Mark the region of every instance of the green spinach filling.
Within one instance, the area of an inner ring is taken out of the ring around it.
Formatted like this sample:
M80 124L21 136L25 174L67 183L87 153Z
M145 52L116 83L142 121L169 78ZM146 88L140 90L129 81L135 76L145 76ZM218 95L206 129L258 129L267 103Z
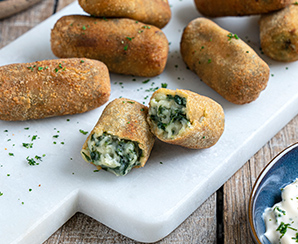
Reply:
M190 125L190 121L186 118L186 104L187 102L185 97L181 97L177 95L173 96L168 94L166 95L162 95L159 97L151 100L150 117L151 119L162 132L165 135L170 138L178 134L183 129Z
M87 160L107 171L111 172L118 176L123 176L130 172L132 168L140 164L140 158L142 155L142 151L139 147L137 142L132 141L118 138L117 136L111 135L107 133L103 133L102 135L98 136L93 133L88 142L88 156L85 151L83 154Z

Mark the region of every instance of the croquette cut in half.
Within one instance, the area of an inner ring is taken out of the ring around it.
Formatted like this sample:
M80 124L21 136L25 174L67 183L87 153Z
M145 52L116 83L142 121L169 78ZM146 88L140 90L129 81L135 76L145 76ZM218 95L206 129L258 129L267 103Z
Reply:
M136 20L144 23L153 25L159 28L163 28L169 21L171 17L171 11L170 6L167 0L79 0L79 3L83 10L93 16L100 17L105 17L128 18Z
M182 146L187 148L198 149L208 148L216 144L223 133L225 120L223 108L216 102L209 98L198 94L191 91L179 89L175 90L160 88L151 97L149 105L149 112L147 118L149 124L152 132L162 141L168 143Z
M109 72L105 64L99 61L81 58L83 59L62 59L46 60L29 63L20 63L5 65L0 67L0 120L17 121L36 119L40 119L49 117L82 113L96 108L102 105L108 101L110 94L110 81Z
M151 132L146 119L149 108L135 101L124 98L120 98L114 100L107 105L97 123L89 135L82 148L81 153L82 156L85 161L94 164L99 170L102 169L111 172L118 176L123 176L130 172L134 168L144 167L150 155L155 140L155 136Z

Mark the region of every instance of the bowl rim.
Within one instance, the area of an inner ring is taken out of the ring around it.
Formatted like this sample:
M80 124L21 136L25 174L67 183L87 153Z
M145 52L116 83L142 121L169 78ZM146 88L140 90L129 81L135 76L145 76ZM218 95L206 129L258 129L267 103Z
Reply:
M256 232L255 227L253 223L253 205L255 198L255 194L264 177L267 173L275 164L279 159L290 151L297 147L298 147L298 142L296 142L288 146L281 151L269 161L269 162L261 171L256 179L251 191L250 198L249 196L248 211L248 217L250 229L250 232L253 239L257 244L262 244Z

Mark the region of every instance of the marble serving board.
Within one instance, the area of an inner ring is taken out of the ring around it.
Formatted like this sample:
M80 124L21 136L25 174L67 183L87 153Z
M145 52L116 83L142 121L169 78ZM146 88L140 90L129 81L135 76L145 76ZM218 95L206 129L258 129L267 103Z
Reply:
M87 136L82 131L90 132L98 119L105 106L83 114L20 122L10 122L0 121L0 229L1 243L40 243L45 240L72 216L77 211L83 212L122 234L135 240L145 242L154 242L168 235L245 163L259 149L298 113L298 63L281 63L272 61L260 52L258 20L259 16L218 18L213 20L224 28L236 33L253 48L270 65L271 73L267 88L256 101L246 105L235 105L228 102L207 86L192 72L186 66L181 58L179 46L184 27L193 19L200 16L196 9L192 0L170 0L172 18L170 22L163 30L167 36L170 48L168 61L165 71L159 76L152 78L126 76L111 74L112 91L110 101L121 96L137 100L141 103L147 104L154 89L166 82L169 89L184 88L212 98L223 106L226 118L225 131L218 143L209 149L201 150L192 150L156 141L150 158L144 168L134 170L123 178L104 171L94 172L95 167L82 159L79 152ZM37 26L7 46L0 50L0 65L18 62L27 62L55 58L50 49L50 30L61 16L71 14L84 14L79 5L75 2ZM29 165L27 160L36 156L42 157L38 165ZM32 148L25 148L22 143L33 143Z

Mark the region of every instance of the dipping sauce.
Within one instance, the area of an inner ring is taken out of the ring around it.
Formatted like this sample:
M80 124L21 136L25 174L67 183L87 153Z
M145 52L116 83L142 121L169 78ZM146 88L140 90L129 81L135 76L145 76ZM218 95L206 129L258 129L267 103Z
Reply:
M284 244L289 243L298 244L298 178L295 181L287 186L281 190L282 201L276 204L271 208L266 208L263 214L263 217L265 221L266 229L265 235L269 241L273 244Z

